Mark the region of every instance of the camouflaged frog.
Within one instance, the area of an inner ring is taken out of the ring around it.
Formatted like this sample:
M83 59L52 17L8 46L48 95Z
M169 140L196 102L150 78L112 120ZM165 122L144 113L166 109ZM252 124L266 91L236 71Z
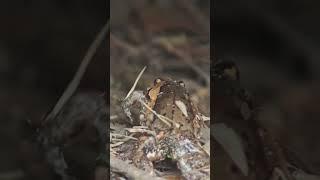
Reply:
M141 125L147 125L150 129L154 130L158 133L162 132L172 134L172 133L179 134L184 134L184 136L199 138L200 129L204 124L199 114L197 109L190 100L189 95L185 87L185 84L181 81L175 81L168 79L162 79L158 78L154 81L154 85L148 89L145 95L147 98L147 104L154 112L158 113L160 117L156 115L150 110L146 109L142 116L145 115L146 119L141 119Z
M210 157L202 148L199 142L200 130L204 125L203 121L200 114L197 109L191 101L188 93L183 82L169 79L163 79L157 78L154 82L153 86L146 91L140 99L144 105L140 107L139 121L141 126L147 126L150 130L155 131L155 136L141 137L134 150L133 162L137 167L154 172L154 168L153 163L169 159L175 162L182 175L186 179L210 179Z

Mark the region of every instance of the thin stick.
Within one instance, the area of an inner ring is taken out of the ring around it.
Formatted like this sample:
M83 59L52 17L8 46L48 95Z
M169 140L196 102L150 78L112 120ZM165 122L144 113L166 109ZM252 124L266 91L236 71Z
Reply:
M146 126L134 126L131 128L136 129L148 129L148 127Z
M118 118L118 115L111 115L110 118L110 120L113 120Z
M210 117L204 116L206 115L201 114L201 116L204 122L205 121L210 121Z
M159 177L153 176L148 174L148 172L141 170L137 168L131 164L129 164L111 155L110 158L110 168L114 170L120 172L124 174L128 177L132 179L148 180L152 179L159 180L164 180L164 179Z
M113 148L121 145L125 142L123 141L119 142L110 144L110 148Z
M51 119L55 118L65 104L70 98L74 93L78 86L92 58L97 50L97 49L105 38L109 29L109 20L103 27L94 40L88 49L77 71L72 80L67 87L63 93L50 113L48 114L43 123L45 123Z
M124 100L125 100L131 95L135 88L139 80L144 72L146 68L146 66L144 66L144 67L139 74L136 79L132 87L128 93Z
M134 140L138 140L138 139L133 137L121 134L114 133L110 133L111 136L118 137L123 137Z
M171 127L171 125L169 122L170 122L174 124L176 128L177 127L179 127L181 126L177 123L176 123L172 120L171 119L164 116L160 114L159 114L148 106L147 104L142 101L140 101L143 105L155 115L163 122L170 127ZM166 121L170 121L168 122Z
M155 137L156 135L157 134L153 131L147 129L143 129L129 128L125 128L128 132L133 133L146 133L151 135Z

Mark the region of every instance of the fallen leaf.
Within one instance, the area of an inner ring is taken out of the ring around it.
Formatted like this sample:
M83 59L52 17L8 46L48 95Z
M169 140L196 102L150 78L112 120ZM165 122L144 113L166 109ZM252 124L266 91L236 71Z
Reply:
M248 176L248 171L249 171L247 159L245 155L243 144L242 145L241 139L232 128L227 127L224 123L218 123L211 125L212 130L211 131L215 139L223 148L231 158L237 166L245 176Z

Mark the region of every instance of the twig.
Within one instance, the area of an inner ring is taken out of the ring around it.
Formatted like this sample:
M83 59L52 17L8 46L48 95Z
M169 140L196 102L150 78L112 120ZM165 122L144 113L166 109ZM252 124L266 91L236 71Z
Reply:
M132 179L147 180L153 179L158 180L164 180L164 179L159 177L153 176L148 174L148 172L141 170L137 168L131 164L129 164L111 155L110 158L110 167L114 170L121 173L125 174L128 177Z
M118 118L118 115L111 115L110 118L110 120L113 120Z
M143 129L131 128L125 128L128 132L133 133L146 133L151 135L155 137L156 135L157 134L153 131L147 129Z
M202 146L200 146L210 157L210 140L208 141Z
M210 117L208 117L202 114L200 114L200 115L204 122L205 121L210 121Z
M74 93L78 86L89 64L97 49L102 42L105 38L109 29L109 20L103 27L94 40L88 49L77 71L72 80L67 87L61 96L52 110L47 116L43 122L43 123L47 123L47 121L56 117L65 104L70 98Z
M148 127L146 126L134 126L131 128L136 129L148 129Z
M118 137L122 137L134 140L138 140L138 139L133 137L121 134L114 133L110 133L111 136Z
M110 148L113 148L119 146L124 143L122 140L121 142L117 142L117 143L110 144Z
M124 100L125 100L131 95L135 88L138 82L146 68L146 66L144 66L144 67L139 74L136 79L132 87L128 93Z
M142 101L140 101L143 105L155 115L163 122L170 127L171 127L171 124L166 121L168 121L174 124L176 128L177 127L180 127L180 125L172 120L171 119L159 114L155 111L150 108L147 104Z

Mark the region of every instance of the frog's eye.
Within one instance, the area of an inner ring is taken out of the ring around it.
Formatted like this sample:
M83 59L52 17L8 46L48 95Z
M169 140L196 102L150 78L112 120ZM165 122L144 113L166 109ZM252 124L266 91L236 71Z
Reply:
M178 82L180 86L185 87L185 83L182 81L180 81Z
M159 84L162 80L159 78L158 78L154 80L154 85Z

